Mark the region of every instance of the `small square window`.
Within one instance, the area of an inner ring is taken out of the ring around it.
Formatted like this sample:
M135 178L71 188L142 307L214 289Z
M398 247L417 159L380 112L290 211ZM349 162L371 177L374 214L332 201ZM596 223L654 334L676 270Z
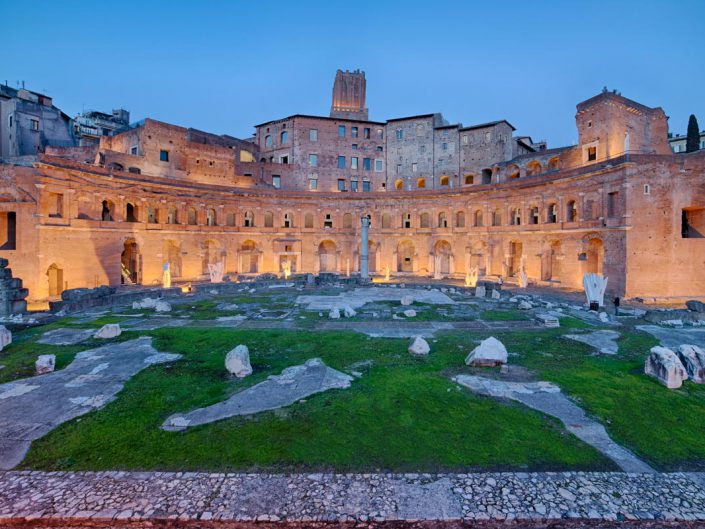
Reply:
M137 155L138 153L138 148L137 146L133 146L132 148L131 146L130 154L133 155Z
M377 146L376 149L377 152L383 152L383 147L381 146Z
M169 161L169 151L167 150L160 150L160 161L167 162Z
M358 144L352 144L352 150L358 150Z

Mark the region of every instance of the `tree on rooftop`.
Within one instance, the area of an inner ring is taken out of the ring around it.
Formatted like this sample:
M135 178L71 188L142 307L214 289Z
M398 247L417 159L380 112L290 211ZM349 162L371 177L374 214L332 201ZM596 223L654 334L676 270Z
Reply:
M691 113L689 120L687 129L686 148L686 152L693 152L699 150L699 126L696 117Z

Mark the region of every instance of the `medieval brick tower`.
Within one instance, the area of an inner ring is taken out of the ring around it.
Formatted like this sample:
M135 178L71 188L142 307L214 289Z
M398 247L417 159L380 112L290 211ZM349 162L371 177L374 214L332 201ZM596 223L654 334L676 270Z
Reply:
M336 74L333 90L333 98L330 116L334 118L352 119L365 121L368 120L368 110L365 106L366 92L366 87L365 72L358 70L352 71L354 72L338 70Z

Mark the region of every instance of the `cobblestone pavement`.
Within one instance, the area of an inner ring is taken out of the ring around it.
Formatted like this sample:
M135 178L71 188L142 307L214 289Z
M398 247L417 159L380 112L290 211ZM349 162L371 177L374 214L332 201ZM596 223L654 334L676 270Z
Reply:
M74 473L0 471L0 527L31 523L35 526L47 526L59 520L63 526L100 523L158 522L168 520L176 522L238 522L380 522L430 520L500 521L507 522L566 520L607 522L660 521L664 523L652 527L674 526L683 527L686 522L705 522L705 478L697 473L648 474L564 472L559 473L403 474L298 474L292 475L124 472ZM598 527L614 527L610 523Z

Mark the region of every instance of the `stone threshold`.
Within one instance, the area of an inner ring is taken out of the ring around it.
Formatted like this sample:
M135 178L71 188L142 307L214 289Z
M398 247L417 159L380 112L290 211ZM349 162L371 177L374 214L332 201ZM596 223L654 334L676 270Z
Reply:
M605 472L484 473L452 474L271 474L164 472L76 472L0 471L0 527L242 527L449 527L537 527L566 528L597 527L606 529L616 527L705 527L705 474L695 473L640 474Z

